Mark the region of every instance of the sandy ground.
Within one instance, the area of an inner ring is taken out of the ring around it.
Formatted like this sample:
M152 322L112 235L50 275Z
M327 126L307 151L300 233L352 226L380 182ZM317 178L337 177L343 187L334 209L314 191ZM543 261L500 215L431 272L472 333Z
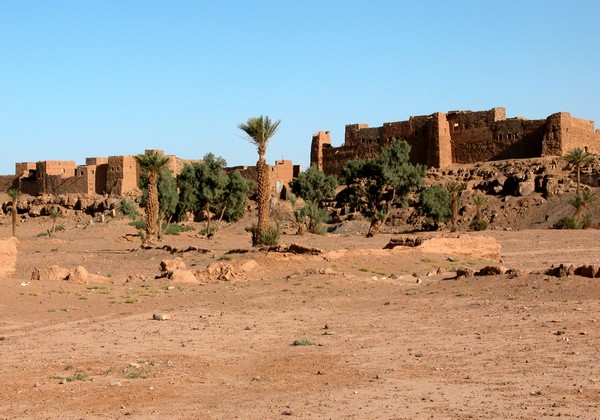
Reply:
M0 309L0 419L49 418L74 419L113 418L200 419L285 417L343 419L485 418L600 417L600 280L574 276L562 279L534 273L511 279L503 275L455 280L447 270L461 266L476 268L492 263L465 255L421 252L417 249L382 250L391 234L369 239L356 235L282 236L282 244L298 243L323 249L322 255L306 256L254 251L241 224L225 228L211 241L190 233L167 237L163 243L178 247L193 245L210 251L181 254L188 268L202 270L211 263L238 264L253 259L257 267L231 281L207 281L196 284L172 284L168 279L157 279L160 260L174 257L165 250L140 250L138 241L118 241L119 236L136 233L125 219L79 228L65 220L66 230L52 238L35 236L49 227L48 219L30 219L19 227L19 253L16 277L1 280ZM574 231L533 230L514 232L491 231L475 234L494 237L502 246L502 265L534 272L562 262L600 263L600 230ZM31 281L32 269L54 264L71 269L79 265L108 279L106 283L75 285L65 281ZM147 281L124 282L133 274L148 277ZM152 320L155 313L169 314L169 321ZM0 237L11 233L5 220ZM234 248L250 252L226 254Z

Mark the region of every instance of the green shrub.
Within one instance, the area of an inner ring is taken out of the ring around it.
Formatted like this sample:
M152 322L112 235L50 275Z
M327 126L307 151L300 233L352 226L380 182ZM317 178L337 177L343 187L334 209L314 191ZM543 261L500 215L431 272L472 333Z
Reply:
M61 224L57 225L56 225L54 229L56 231L63 231L65 230L65 226Z
M129 217L130 219L135 220L138 216L139 215L134 201L126 198L122 198L120 205L120 210L124 215Z
M474 218L471 222L469 226L470 229L474 231L479 231L486 230L488 227L488 223L486 220L482 219Z
M252 241L253 245L258 244L269 246L277 246L279 243L282 230L279 226L270 226L266 231L260 232L257 226L253 224L253 226L247 229L247 231L250 231L252 235Z
M553 225L554 230L555 229L565 229L569 230L580 229L584 228L584 223L579 222L575 217L570 216L566 216L564 217L563 217L557 222ZM586 227L590 225L588 223L588 225Z
M128 223L128 225L133 226L137 229L140 230L145 230L145 222L142 220L133 220L133 221Z
M211 226L210 228L208 227L201 228L199 231L200 234L205 235L214 235L214 233L218 230L216 226Z
M298 339L293 341L292 345L295 346L306 346L315 345L315 343L313 340L305 338L301 339Z
M427 216L436 226L441 222L447 221L451 216L451 203L450 196L447 190L440 185L432 185L421 191L419 199L419 212Z
M177 224L170 224L166 229L164 233L166 235L179 235L181 232L185 232L194 230L194 228L190 226L186 226Z

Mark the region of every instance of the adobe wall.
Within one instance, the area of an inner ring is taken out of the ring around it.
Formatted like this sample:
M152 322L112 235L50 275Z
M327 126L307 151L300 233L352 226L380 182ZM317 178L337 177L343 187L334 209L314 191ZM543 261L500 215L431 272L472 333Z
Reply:
M37 171L37 166L36 162L20 162L15 164L15 175L21 177L28 177L31 175L35 175L36 169Z
M124 195L138 191L138 183L140 171L134 156L110 156L108 160L106 189L106 193L113 195Z
M283 193L288 190L289 183L293 180L294 176L294 166L291 160L277 160L273 166L270 166L271 174L271 184L275 192L279 194Z
M14 188L18 188L18 178L14 175L1 175L0 178L0 192L5 193L9 190Z
M64 178L73 176L75 175L76 165L74 161L41 161L36 163L36 169L38 178L40 178L44 175L56 175Z
M87 176L80 176L64 177L60 175L46 175L43 189L39 191L39 193L56 195L61 194L80 194L87 190Z
M310 165L316 165L319 170L323 170L323 149L327 147L331 147L330 131L320 131L312 135L311 148Z
M313 135L311 151L311 164L317 163L319 168L328 174L338 174L348 161L354 159L368 159L378 155L382 147L388 146L393 138L406 141L411 147L410 158L413 163L421 163L431 167L443 167L455 163L469 163L494 160L548 156L561 156L576 147L585 148L590 152L600 153L600 130L594 131L594 122L571 117L569 113L562 112L554 114L543 120L529 120L522 118L506 118L506 108L497 107L486 111L454 111L423 116L410 117L408 121L384 123L382 127L369 128L367 124L352 124L346 126L344 145L332 148L329 137L326 141Z
M528 158L542 156L542 143L546 126L546 120L534 120L510 119L495 122L488 126L481 124L467 128L461 123L450 121L450 125L452 132L452 163L467 163L515 158Z

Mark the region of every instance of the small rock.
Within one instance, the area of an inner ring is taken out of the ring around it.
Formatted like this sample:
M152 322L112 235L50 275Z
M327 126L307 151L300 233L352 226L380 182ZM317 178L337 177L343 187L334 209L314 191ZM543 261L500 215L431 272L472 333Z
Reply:
M121 387L121 382L119 381L114 381L113 383L112 381L110 385L114 387Z
M168 314L155 313L154 315L153 313L153 320L160 320L158 321L170 320L171 318L172 317Z
M470 277L474 275L474 270L468 267L458 267L456 270L456 278L466 277Z

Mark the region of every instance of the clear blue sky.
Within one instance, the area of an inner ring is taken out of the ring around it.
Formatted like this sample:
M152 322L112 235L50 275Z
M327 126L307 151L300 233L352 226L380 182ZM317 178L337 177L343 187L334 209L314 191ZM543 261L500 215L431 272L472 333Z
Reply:
M237 124L261 113L283 121L267 152L270 163L283 157L307 167L312 133L330 129L334 145L342 144L345 124L366 123L372 126L435 112L462 109L480 110L505 106L509 117L543 118L557 111L570 111L574 116L600 122L600 0L429 1L275 0L270 1L232 0L214 1L0 0L0 137L3 147L0 156L0 174L13 174L16 161L73 160L82 165L86 157L137 154L148 148L157 148L184 158L197 159L210 152L225 158L229 165L255 164L257 150L241 139Z

